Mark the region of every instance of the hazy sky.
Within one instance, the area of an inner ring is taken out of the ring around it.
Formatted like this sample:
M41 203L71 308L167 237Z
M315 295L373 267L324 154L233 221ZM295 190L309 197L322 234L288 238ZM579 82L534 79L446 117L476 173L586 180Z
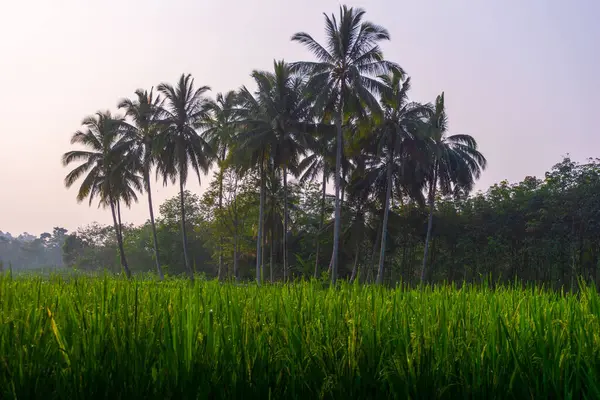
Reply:
M323 12L337 12L340 3L329 0L280 1L124 0L4 0L0 4L0 230L18 233L25 231L36 234L61 226L71 229L94 221L110 223L110 213L75 201L75 189L65 190L62 180L67 171L60 163L61 154L70 149L69 136L80 127L81 118L100 109L114 109L118 99L164 81L174 82L182 72L192 73L198 84L211 86L214 93L249 84L251 69L270 69L274 58L290 61L311 58L303 47L290 41L291 34L305 30L320 40L323 36ZM367 9L367 19L388 28L393 40L384 46L386 58L400 63L413 79L412 99L427 102L445 90L451 132L474 134L490 164L478 186L481 190L502 179L517 181L528 175L541 175L568 152L577 160L600 155L600 131L597 127L600 86L600 3L596 0L412 0L394 1L372 0L346 3ZM147 205L143 201L123 214L127 222L142 223L147 217ZM176 193L176 188L155 185L155 205ZM188 187L199 192L201 187L196 183Z

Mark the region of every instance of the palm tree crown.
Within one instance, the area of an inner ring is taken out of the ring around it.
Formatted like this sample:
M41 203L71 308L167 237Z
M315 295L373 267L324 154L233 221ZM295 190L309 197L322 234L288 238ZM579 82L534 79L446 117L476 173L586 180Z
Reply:
M163 127L160 143L160 156L158 160L159 171L165 179L171 179L174 183L178 178L185 187L188 176L188 169L190 165L200 181L200 172L207 173L213 157L213 152L209 145L196 131L197 125L206 117L209 101L204 95L211 88L204 86L194 89L194 80L190 74L183 74L175 87L164 82L158 86L158 91L164 96L165 102L162 112L161 123Z

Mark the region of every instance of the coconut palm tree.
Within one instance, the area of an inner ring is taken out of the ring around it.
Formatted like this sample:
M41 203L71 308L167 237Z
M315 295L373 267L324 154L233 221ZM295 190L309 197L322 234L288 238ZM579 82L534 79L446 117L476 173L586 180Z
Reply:
M423 149L423 142L418 135L418 129L424 118L431 114L431 106L409 101L408 94L410 87L410 77L404 78L403 74L395 72L380 77L389 89L382 93L381 101L383 110L383 118L375 129L377 145L376 150L377 155L384 157L381 163L375 158L375 165L382 167L379 171L385 170L385 199L383 205L383 214L381 243L378 272L376 281L377 285L383 283L386 245L389 213L395 172L406 185L417 185L420 193L422 183L409 180L402 180L402 177L407 177L414 171L407 171L409 166L414 167L415 157L422 156L423 152L415 150ZM371 170L377 171L378 167Z
M324 227L326 201L326 186L328 181L334 174L333 164L334 165L335 152L331 145L335 136L335 132L325 129L318 132L312 143L311 153L302 159L298 167L299 172L301 172L300 181L302 183L309 181L314 181L320 174L322 179L321 190L321 195L320 214L318 230L315 239L315 257L314 278L318 279L320 256L320 237Z
M378 109L378 103L375 95L384 89L384 85L372 76L402 70L397 64L384 60L378 42L390 39L388 31L382 27L363 20L365 11L360 8L340 7L339 22L334 15L329 16L325 15L325 21L327 38L325 46L321 45L308 34L303 32L295 34L291 39L306 46L318 60L314 62L299 62L294 64L294 69L300 73L308 73L311 77L309 85L315 95L314 107L318 110L325 110L335 115L336 135L335 198L335 212L332 280L335 284L337 277L339 242L341 228L341 200L340 196L342 155L343 141L342 126L345 109L351 109L358 114L365 109Z
M159 149L157 163L157 173L163 176L165 185L169 179L173 183L179 180L183 248L185 267L191 280L194 280L194 272L190 266L187 247L187 238L184 199L184 192L190 166L200 182L200 172L207 173L214 155L209 145L196 131L197 124L206 118L208 102L204 95L211 89L207 86L194 88L194 80L190 74L182 74L179 80L175 86L165 83L158 85L158 91L164 96L165 102L161 112L163 129L159 138Z
M209 111L204 120L201 121L198 126L202 131L202 137L206 140L217 155L217 161L219 169L217 177L219 187L218 190L218 207L221 211L223 207L223 183L227 154L235 138L236 130L235 124L236 120L235 105L236 107L236 92L230 91L225 94L218 93L215 101L211 101L207 103L207 110ZM218 278L222 280L223 266L223 245L224 239L222 233L219 238L219 255Z
M288 173L297 174L300 157L307 152L309 139L307 132L311 124L307 122L311 120L311 98L305 95L305 80L300 76L294 75L290 65L282 61L274 61L274 72L254 71L252 75L258 88L254 96L244 87L240 93L240 99L246 108L245 115L240 122L247 129L240 137L243 141L245 151L263 152L265 157L270 159L274 169L280 171L283 181L284 208L283 251L283 260L284 280L288 277L289 268L287 247L288 225Z
M429 244L431 237L436 192L446 195L456 192L468 193L473 188L475 181L479 178L487 163L486 159L478 150L477 142L472 136L461 134L447 136L448 118L445 110L444 99L444 92L436 98L435 110L428 120L423 129L424 136L428 139L430 151L429 165L427 173L429 214L421 277L421 282L425 282L427 275L427 261Z
M232 158L241 173L257 167L260 184L259 195L259 215L257 229L256 256L256 280L259 285L261 281L262 255L262 250L264 219L264 214L266 169L271 150L271 143L266 141L254 141L254 146L250 147L246 146L245 142L248 136L259 134L264 130L264 125L268 123L262 119L264 116L263 108L258 99L244 86L240 90L238 94L238 105L235 112L240 119L236 125L238 132L236 136L237 146Z
M153 237L153 241L156 265L156 269L160 279L163 280L164 276L160 262L158 242L153 208L150 175L151 170L155 163L156 157L157 140L159 135L160 126L160 118L162 103L160 96L154 96L152 88L149 92L145 90L139 89L135 93L136 97L134 100L128 99L124 99L119 102L118 109L125 109L125 115L131 119L132 123L126 125L127 138L130 140L131 150L135 158L139 161L144 182L144 187L147 193L149 211Z
M76 197L79 203L88 197L90 206L95 198L99 198L99 206L111 208L115 233L119 250L121 265L129 279L131 272L128 265L123 244L123 238L120 224L117 219L116 208L122 199L127 204L138 199L134 191L142 189L142 179L135 174L136 169L132 158L127 155L128 146L123 140L123 117L115 116L108 112L98 112L93 116L86 117L82 123L85 128L74 133L70 143L84 146L86 150L73 150L66 153L62 156L62 164L66 166L79 161L83 162L68 173L64 181L67 188L71 187L78 179L83 178Z

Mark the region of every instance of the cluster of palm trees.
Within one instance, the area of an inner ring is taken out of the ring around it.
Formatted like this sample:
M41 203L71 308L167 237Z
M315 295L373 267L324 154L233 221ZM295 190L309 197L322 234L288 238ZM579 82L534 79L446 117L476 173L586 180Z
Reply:
M364 10L342 6L338 17L325 15L326 41L323 46L306 33L296 33L291 39L305 46L315 56L315 61L290 63L275 61L273 72L253 71L256 91L245 87L208 99L206 85L196 89L192 75L182 75L176 85L160 84L156 91L137 90L134 99L121 101L118 105L125 117L101 111L83 121L84 130L74 133L72 143L85 146L85 150L73 150L63 156L63 164L82 161L65 179L66 187L83 178L77 197L79 201L98 198L101 205L111 209L123 270L131 275L124 252L120 206L135 202L139 191L147 194L153 232L157 274L163 278L158 250L151 194L152 171L165 182L179 183L181 202L181 228L185 266L191 280L195 276L188 260L184 192L190 171L200 179L214 165L218 170L220 208L222 204L223 173L233 167L238 175L251 171L258 174L260 182L259 216L256 245L256 280L261 281L266 174L277 176L283 183L283 272L286 280L289 272L289 256L287 252L288 214L288 178L292 176L304 180L322 179L322 196L319 230L323 229L325 221L325 198L327 182L333 176L335 193L333 249L329 269L333 283L337 278L344 193L356 200L376 199L382 206L381 238L377 282L383 282L388 219L392 201L407 197L422 202L426 199L432 213L436 194L468 192L486 164L473 137L466 135L448 136L443 93L433 105L409 101L410 79L399 65L384 59L379 42L391 39L387 30L364 20ZM320 242L316 241L315 277L319 272ZM426 278L427 244L423 262L422 279ZM221 272L223 241L220 237L219 268ZM432 219L430 214L427 238L429 243Z

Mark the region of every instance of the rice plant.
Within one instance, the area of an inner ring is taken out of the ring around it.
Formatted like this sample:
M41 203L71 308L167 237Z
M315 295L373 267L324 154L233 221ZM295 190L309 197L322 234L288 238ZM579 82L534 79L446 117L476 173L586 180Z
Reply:
M318 282L265 286L224 284L213 281L168 280L160 282L145 278L131 282L112 277L14 277L0 276L0 398L90 399L103 398L119 399L156 398L195 399L266 398L425 398L600 398L600 299L594 288L585 288L576 295L559 293L537 288L436 287L417 290L343 284L325 288Z

